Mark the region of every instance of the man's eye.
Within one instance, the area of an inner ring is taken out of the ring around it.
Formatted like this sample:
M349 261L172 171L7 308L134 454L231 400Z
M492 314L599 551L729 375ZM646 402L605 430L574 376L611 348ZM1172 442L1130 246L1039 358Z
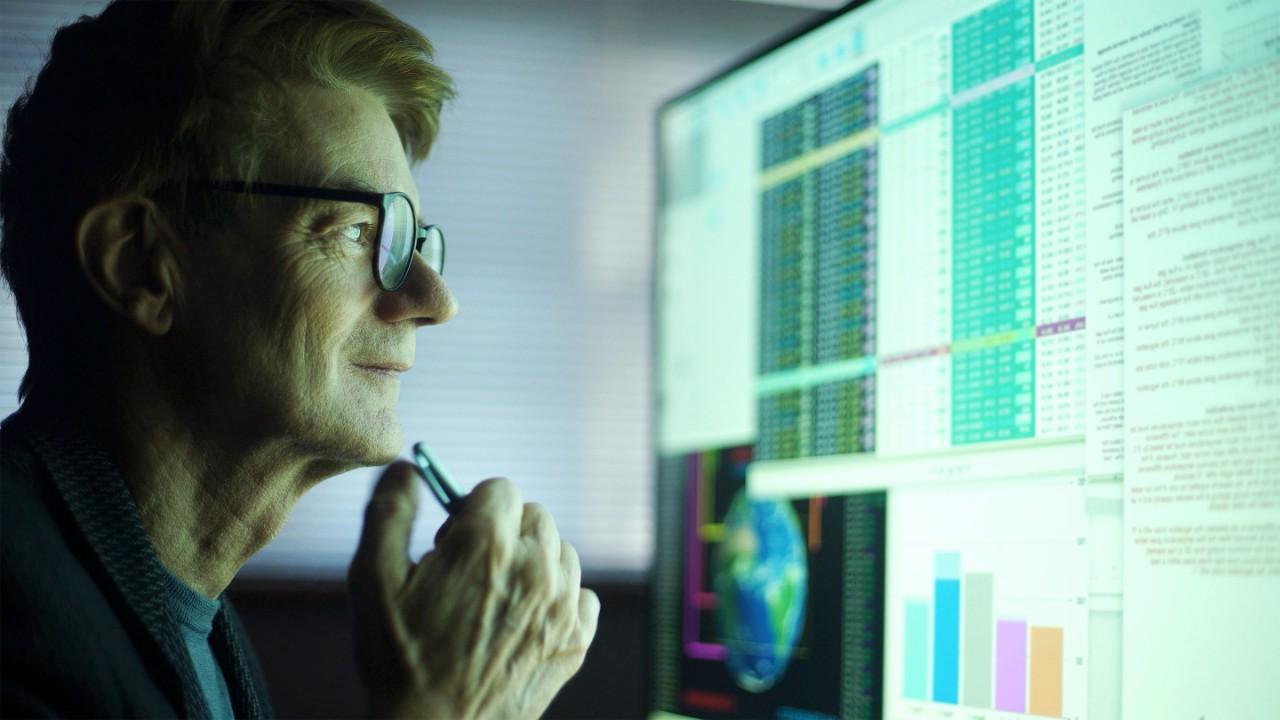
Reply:
M371 226L367 223L356 223L343 226L339 228L339 232L352 241L364 244L368 243L368 236Z

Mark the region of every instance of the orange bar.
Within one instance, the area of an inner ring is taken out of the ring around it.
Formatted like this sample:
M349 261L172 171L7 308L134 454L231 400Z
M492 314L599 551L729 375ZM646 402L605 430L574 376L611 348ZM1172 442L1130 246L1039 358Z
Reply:
M808 528L808 535L807 542L809 551L816 551L821 549L821 541L822 523L821 516L824 503L824 497L815 497L809 499Z
M1063 640L1063 629L1058 627L1042 627L1032 626L1030 630L1030 692L1028 713L1045 716L1062 716Z

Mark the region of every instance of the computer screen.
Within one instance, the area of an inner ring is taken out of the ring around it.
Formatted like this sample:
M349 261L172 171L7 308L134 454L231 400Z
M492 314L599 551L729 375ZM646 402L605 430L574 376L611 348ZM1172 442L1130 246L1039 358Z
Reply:
M1280 601L1280 135L1280 7L1270 0L892 0L855 4L762 50L660 107L655 279L656 514L650 683L652 717L749 718L1067 718L1280 716L1280 697L1269 689L1280 632L1273 610Z

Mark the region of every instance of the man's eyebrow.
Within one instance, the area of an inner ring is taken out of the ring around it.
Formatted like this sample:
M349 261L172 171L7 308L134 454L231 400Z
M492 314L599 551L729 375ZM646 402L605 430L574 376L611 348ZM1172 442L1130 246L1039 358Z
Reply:
M324 187L343 190L352 190L376 194L384 194L384 190L375 187L365 180L351 176L340 176L330 179ZM428 227L428 223L424 222L422 218L418 216L417 221L417 228L422 229ZM420 214L420 209L415 207L415 215ZM331 201L329 204L340 201Z
M341 177L332 179L325 184L326 187L338 190L351 190L377 194L381 194L385 191L375 187L367 181L352 177Z

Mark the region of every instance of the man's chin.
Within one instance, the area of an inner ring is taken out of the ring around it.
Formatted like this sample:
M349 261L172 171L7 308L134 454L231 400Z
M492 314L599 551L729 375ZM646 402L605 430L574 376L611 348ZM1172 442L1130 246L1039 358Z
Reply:
M400 454L404 445L404 435L402 427L394 409L394 407L379 414L379 422L374 426L384 428L377 438L372 438L376 447L377 465L385 465L395 460Z
M369 456L362 464L368 466L382 466L390 464L399 458L401 449L398 445L395 449L383 450Z
M361 468L386 466L400 457L401 446L398 442L394 447L384 441L367 438L362 438L363 442L352 443L350 437L347 442L340 445L329 445L324 452L333 459L334 465L330 477Z
M393 461L400 455L404 442L403 431L393 409L389 409L379 413L375 421L367 426L362 443L364 451L361 455L362 464L370 466L388 464Z
M328 425L327 431L319 434L316 439L320 444L316 449L335 459L341 458L345 464L350 464L353 468L385 465L395 460L403 449L404 435L394 408L381 408L363 415L348 413L336 422Z

